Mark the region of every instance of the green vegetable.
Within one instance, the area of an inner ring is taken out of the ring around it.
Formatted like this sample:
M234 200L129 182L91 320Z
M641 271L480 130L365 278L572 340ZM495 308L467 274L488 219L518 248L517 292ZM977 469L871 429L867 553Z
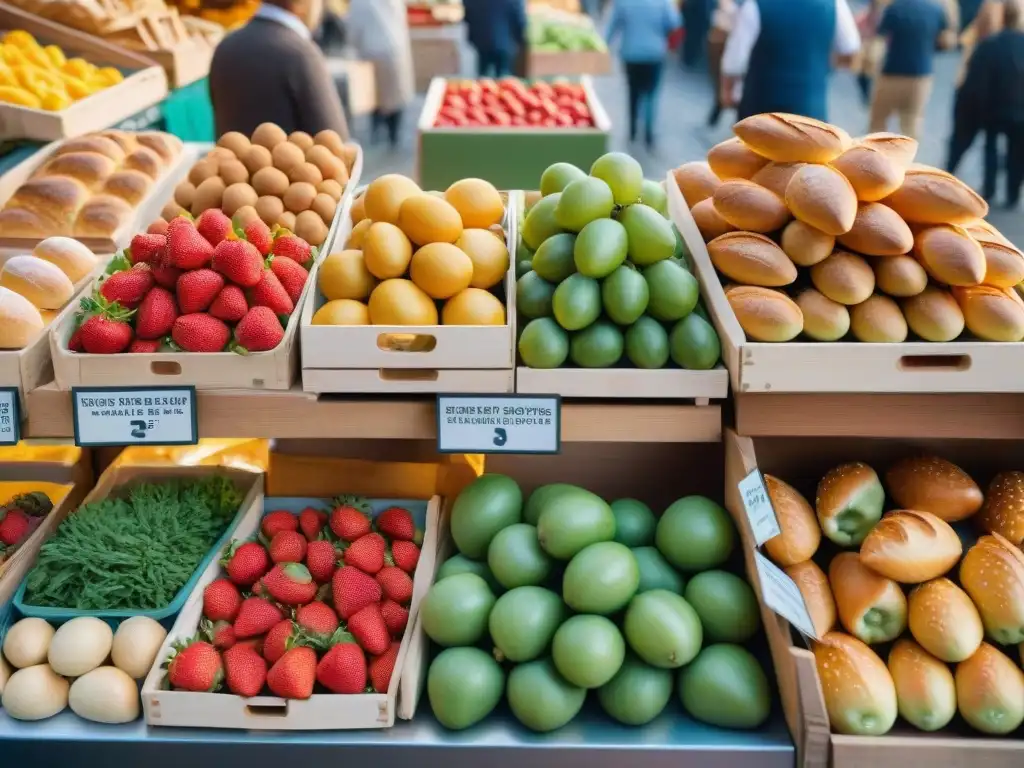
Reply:
M28 575L25 602L32 605L90 610L152 610L166 607L191 577L197 567L231 522L241 503L241 494L226 477L214 477L198 481L173 481L137 484L122 497L111 497L84 506L67 518L51 539L42 545L36 565Z

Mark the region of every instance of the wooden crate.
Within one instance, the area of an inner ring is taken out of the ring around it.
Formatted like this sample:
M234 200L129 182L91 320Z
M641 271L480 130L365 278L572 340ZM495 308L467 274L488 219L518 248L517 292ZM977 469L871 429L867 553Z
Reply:
M1024 342L1003 343L968 340L940 343L910 341L892 344L849 342L830 343L803 341L783 343L761 343L748 340L730 307L705 245L673 177L670 173L666 185L670 202L678 212L677 225L690 252L698 275L706 289L708 309L722 342L723 355L735 393L1024 393L1024 377L1017 372L1024 370Z
M526 76L532 78L587 75L600 76L609 74L613 71L611 57L608 51L578 51L548 52L529 50L526 59Z
M171 89L178 89L191 84L206 77L209 73L215 48L203 40L192 37L174 48L147 51L143 54L160 65L166 72Z

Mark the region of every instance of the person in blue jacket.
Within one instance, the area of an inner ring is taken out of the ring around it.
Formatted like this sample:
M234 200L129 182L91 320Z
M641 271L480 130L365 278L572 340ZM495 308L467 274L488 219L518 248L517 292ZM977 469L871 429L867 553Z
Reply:
M479 76L500 78L511 75L514 62L517 54L524 44L527 24L525 0L463 0L465 22L468 29L468 40L477 52Z
M674 0L614 0L606 33L606 38L610 46L619 40L619 55L623 61L627 80L630 121L630 141L637 141L640 119L644 119L645 140L649 150L654 148L659 88L670 35L682 25L680 13Z

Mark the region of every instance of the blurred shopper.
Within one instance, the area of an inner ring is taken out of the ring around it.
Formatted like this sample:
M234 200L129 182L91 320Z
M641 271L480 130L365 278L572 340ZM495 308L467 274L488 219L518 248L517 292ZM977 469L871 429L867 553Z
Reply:
M834 53L840 66L848 67L860 47L860 38L853 14L846 0L745 0L740 7L733 30L728 39L722 59L721 99L724 107L734 106L738 84L743 81L743 95L738 107L738 119L765 112L781 111L827 121L828 82Z
M254 17L243 27L227 36L216 48L209 73L209 88L218 136L230 131L238 131L248 136L263 122L277 123L286 133L303 130L311 135L330 128L347 140L349 134L338 92L327 67L323 54L312 40L312 30L318 27L322 14L322 0L264 0Z
M686 67L695 68L700 64L705 54L708 34L710 29L715 4L715 0L684 0L681 4L683 24L686 31L682 46L682 61Z
M399 142L402 112L415 96L415 82L405 0L352 0L346 22L347 37L362 59L374 63L377 108L373 116L373 138L385 128L391 146L396 147Z
M878 36L886 40L887 51L882 71L874 85L870 116L870 132L886 131L890 115L898 114L901 132L916 139L919 135L923 116L931 91L936 48L951 46L950 34L955 35L956 21L950 18L938 0L894 0L883 12L877 31Z
M716 8L712 16L711 28L708 34L708 65L714 96L714 102L708 118L708 127L715 127L718 123L723 110L719 86L721 75L721 63L727 38L733 27L738 9L736 0L717 0Z
M869 106L871 101L872 86L884 60L886 51L886 43L884 38L878 36L878 28L885 6L892 0L871 0L857 16L857 26L862 42L862 46L855 69L859 88L864 105Z
M476 51L478 59L478 76L502 78L511 74L517 54L524 45L527 23L525 0L463 0L469 41Z
M680 13L673 0L614 0L606 35L610 46L620 37L619 54L624 63L627 81L630 119L630 141L637 141L641 118L644 123L644 137L648 149L654 150L659 90L670 35L681 26Z

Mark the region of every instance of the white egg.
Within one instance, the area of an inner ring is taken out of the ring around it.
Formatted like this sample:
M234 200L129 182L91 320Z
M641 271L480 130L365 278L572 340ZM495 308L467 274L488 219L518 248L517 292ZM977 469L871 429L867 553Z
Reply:
M46 719L60 712L68 705L69 682L58 675L45 663L18 670L9 678L2 697L2 705L7 715L16 719L32 721Z
M78 617L62 625L56 632L50 644L48 655L49 664L56 673L68 677L78 677L102 665L110 653L113 640L113 631L107 623L94 617Z
M167 634L166 630L156 621L148 617L136 616L128 619L121 623L114 635L111 653L113 664L134 679L144 678L152 666Z
M81 718L102 723L117 724L130 722L138 718L140 710L139 694L137 684L129 675L116 667L104 666L93 670L79 678L71 685L69 699L70 708Z
M23 668L40 664L46 661L50 644L54 635L54 629L48 622L38 618L24 618L13 625L8 631L3 644L3 653L9 663L16 668Z

